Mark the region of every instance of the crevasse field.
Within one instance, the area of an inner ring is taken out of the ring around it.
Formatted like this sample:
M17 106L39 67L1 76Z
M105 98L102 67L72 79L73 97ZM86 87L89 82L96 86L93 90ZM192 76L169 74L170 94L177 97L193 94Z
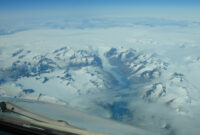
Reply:
M159 135L200 135L200 84L200 16L192 16L192 13L188 14L182 16L175 14L173 17L157 16L147 14L139 17L135 15L123 16L94 16L77 18L71 17L54 17L46 19L38 19L18 20L14 18L10 19L1 18L0 27L0 97L45 102L57 104L72 108L85 114L110 120L107 125L112 121L116 121L118 124L109 125L113 128L101 129L98 130L103 132L121 135L127 133L145 134L143 130L148 131L146 134ZM78 124L86 128L91 128L91 125ZM114 126L119 127L118 131L114 130ZM99 120L98 123L105 124L103 121Z

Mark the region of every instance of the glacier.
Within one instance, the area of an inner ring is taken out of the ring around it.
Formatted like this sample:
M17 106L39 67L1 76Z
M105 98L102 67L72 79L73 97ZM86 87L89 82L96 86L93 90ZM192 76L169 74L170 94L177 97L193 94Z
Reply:
M0 96L36 102L48 102L68 106L85 113L120 122L126 124L162 134L170 135L177 134L185 135L190 133L198 135L199 131L198 127L199 123L199 109L198 109L200 97L199 88L199 69L200 65L199 56L199 45L198 36L189 36L187 32L194 33L199 33L192 27L185 26L180 30L179 26L169 26L175 30L171 32L162 32L160 26L154 27L145 26L145 29L138 26L134 28L128 28L86 29L37 29L17 32L12 34L0 36Z

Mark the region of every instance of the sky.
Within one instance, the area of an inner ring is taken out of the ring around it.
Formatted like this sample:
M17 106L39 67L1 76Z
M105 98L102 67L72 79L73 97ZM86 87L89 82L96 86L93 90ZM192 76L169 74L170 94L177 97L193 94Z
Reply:
M174 5L178 6L182 5L183 6L190 5L194 6L195 5L200 4L199 0L41 0L16 0L0 0L1 4L1 8L6 9L29 8L41 8L46 7L50 8L61 7L69 7L74 6L72 7L83 6L107 6L105 5L113 6L132 5L138 5L136 6L143 5L155 6L158 5L170 6Z
M184 12L190 14L198 14L199 12L200 0L0 0L0 14L1 18L12 17L32 17L37 16L35 17L48 16L97 16L108 15L113 16L136 15L143 15L148 16L152 14L159 14L163 13L165 15L175 13L181 14Z

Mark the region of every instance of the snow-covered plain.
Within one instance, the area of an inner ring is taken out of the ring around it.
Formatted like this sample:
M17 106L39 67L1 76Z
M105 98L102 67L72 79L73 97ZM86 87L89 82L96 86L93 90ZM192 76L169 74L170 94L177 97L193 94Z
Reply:
M200 124L199 114L200 96L200 52L200 26L193 23L185 25L166 23L165 25L137 25L122 27L96 28L92 28L77 29L79 28L61 29L45 28L22 31L7 35L0 35L0 95L3 97L10 97L20 99L27 99L35 101L49 102L69 106L85 113L94 115L114 120L144 129L150 130L156 134L177 135L187 135L189 134L198 135L200 131L198 127Z

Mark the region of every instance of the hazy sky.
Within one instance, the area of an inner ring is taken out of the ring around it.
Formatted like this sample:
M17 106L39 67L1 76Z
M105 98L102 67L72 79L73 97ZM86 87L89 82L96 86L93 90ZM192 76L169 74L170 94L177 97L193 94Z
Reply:
M37 16L35 17L46 16L102 16L125 16L123 15L130 16L135 15L140 16L138 15L147 16L156 15L160 16L167 15L177 15L175 16L183 15L183 12L185 12L184 15L194 15L198 16L199 12L200 0L0 0L0 18L15 17L32 17Z

